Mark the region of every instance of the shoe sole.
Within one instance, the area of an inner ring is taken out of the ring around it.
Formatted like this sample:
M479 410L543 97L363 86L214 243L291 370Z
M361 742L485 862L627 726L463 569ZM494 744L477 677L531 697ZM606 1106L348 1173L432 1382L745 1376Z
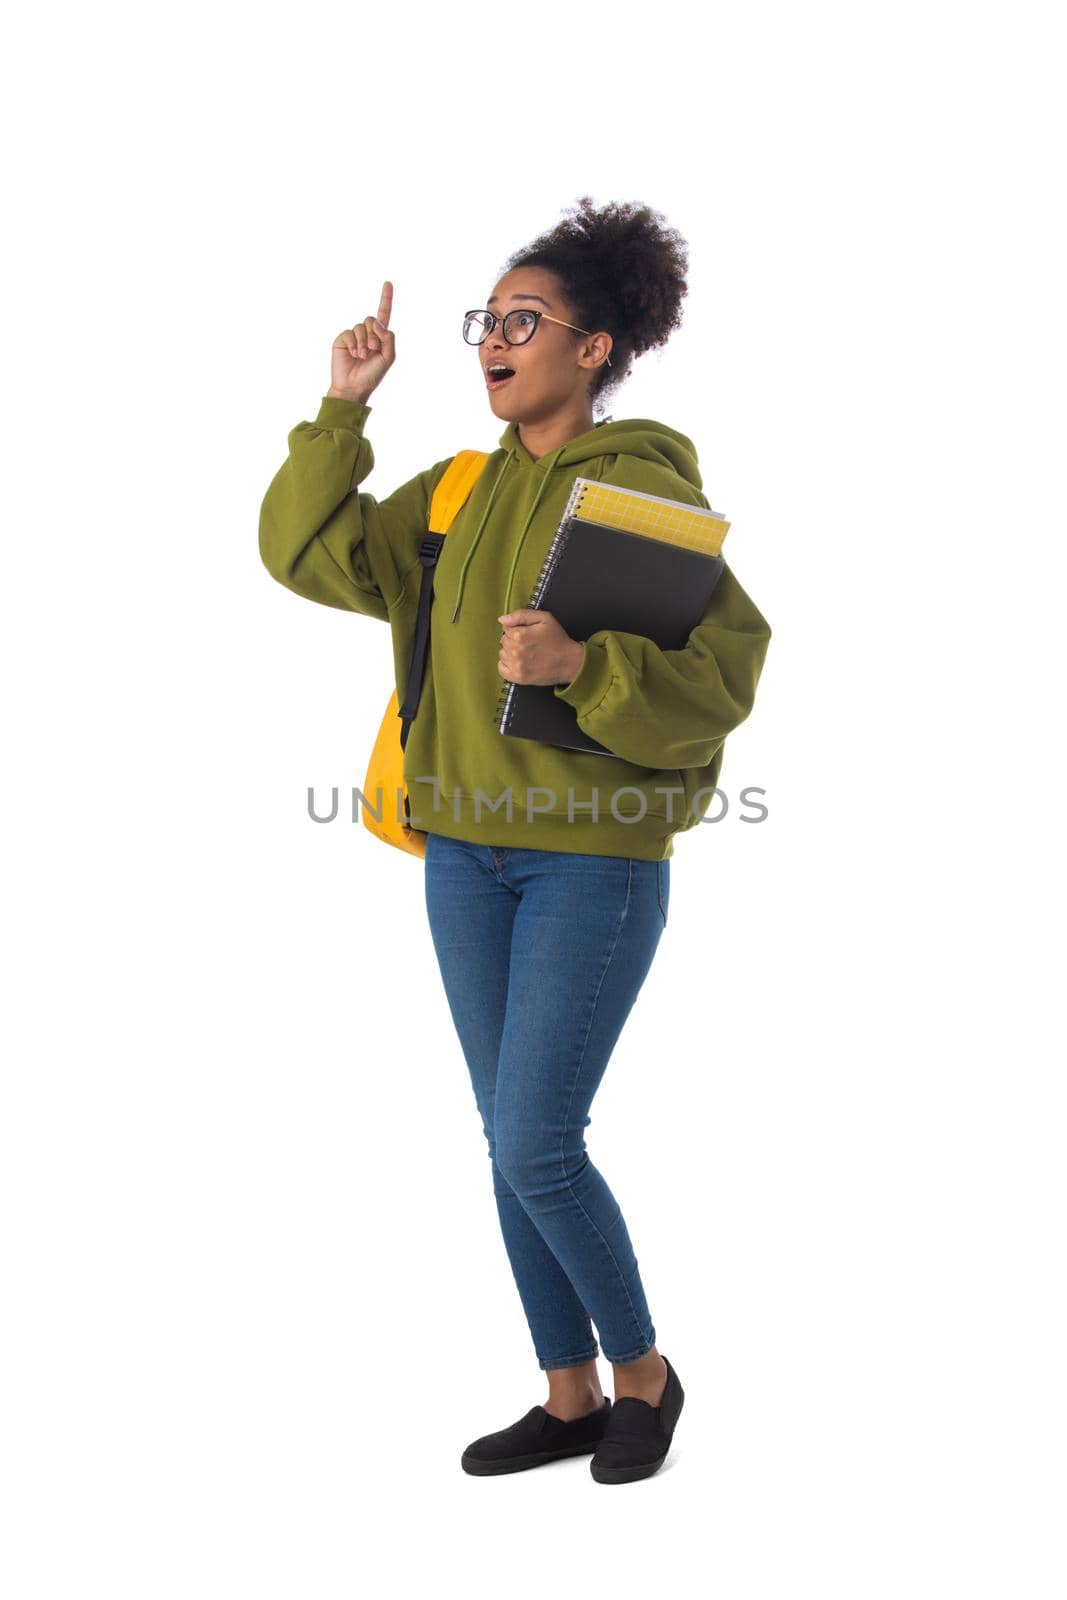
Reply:
M609 1468L590 1463L591 1474L595 1481L603 1483L623 1483L643 1479L652 1475L658 1471L670 1450L654 1461L625 1467Z
M582 1444L563 1447L550 1451L494 1460L470 1457L465 1454L461 1457L461 1468L472 1475L495 1475L525 1470L563 1459L595 1453L600 1441L589 1441Z

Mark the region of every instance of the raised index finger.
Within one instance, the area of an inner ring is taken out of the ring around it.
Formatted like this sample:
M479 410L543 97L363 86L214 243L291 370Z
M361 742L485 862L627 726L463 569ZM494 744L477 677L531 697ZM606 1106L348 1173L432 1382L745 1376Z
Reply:
M384 280L379 307L378 320L384 327L388 327L392 304L393 286L391 280Z

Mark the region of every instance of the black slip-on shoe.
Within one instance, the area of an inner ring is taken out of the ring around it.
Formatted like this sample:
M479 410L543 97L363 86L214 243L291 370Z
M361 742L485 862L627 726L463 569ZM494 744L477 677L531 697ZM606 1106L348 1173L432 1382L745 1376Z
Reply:
M568 1421L555 1417L539 1404L535 1405L519 1420L505 1429L480 1437L467 1446L461 1457L461 1465L466 1472L476 1475L490 1475L524 1470L564 1458L594 1452L601 1441L612 1409L612 1398L605 1397L602 1406L587 1415Z
M684 1392L673 1365L663 1356L668 1372L665 1388L658 1407L634 1396L623 1396L614 1402L603 1437L590 1462L590 1471L596 1481L604 1483L623 1483L647 1477L656 1472L666 1458L684 1399Z

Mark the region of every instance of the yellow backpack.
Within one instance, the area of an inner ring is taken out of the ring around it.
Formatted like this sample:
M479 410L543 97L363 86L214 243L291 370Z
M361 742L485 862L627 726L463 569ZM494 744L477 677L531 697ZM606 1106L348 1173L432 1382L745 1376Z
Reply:
M463 450L452 459L438 483L431 499L428 534L420 540L419 555L423 568L410 669L404 704L401 708L394 688L377 734L363 786L362 821L377 839L424 858L427 834L397 816L400 793L406 818L412 814L404 778L404 753L410 725L417 712L428 654L434 571L443 540L488 459L488 452ZM380 808L381 820L374 814Z

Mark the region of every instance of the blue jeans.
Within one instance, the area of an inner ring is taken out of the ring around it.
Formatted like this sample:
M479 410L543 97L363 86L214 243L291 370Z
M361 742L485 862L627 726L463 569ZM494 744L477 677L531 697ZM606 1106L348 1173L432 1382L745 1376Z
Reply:
M541 1369L588 1363L599 1354L594 1323L606 1358L613 1363L637 1360L655 1344L655 1335L633 1247L619 1204L587 1153L584 1137L591 1103L618 1037L651 965L668 917L670 862L475 844L429 833L425 852L425 895L430 928L449 1006L468 1067L492 1166L492 1181L505 1245Z

